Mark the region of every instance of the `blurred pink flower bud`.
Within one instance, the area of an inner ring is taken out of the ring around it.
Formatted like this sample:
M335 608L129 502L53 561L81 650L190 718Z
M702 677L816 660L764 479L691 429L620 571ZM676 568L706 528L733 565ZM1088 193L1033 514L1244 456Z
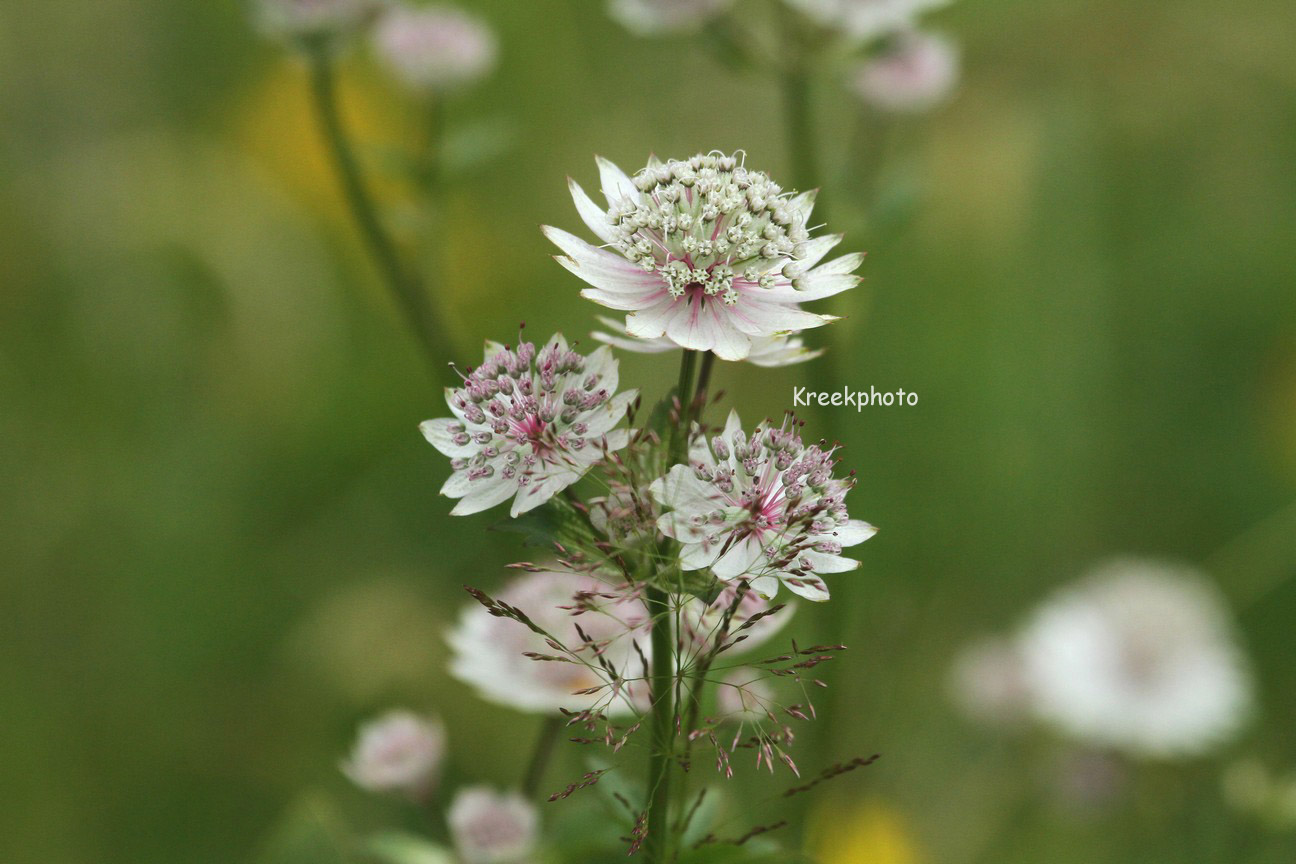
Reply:
M449 809L447 817L454 844L464 864L514 864L528 858L535 848L538 830L538 815L534 807L516 793L500 794L486 787L468 787L457 793Z
M343 771L358 787L371 792L395 792L414 799L423 799L434 790L438 781L445 748L445 731L440 721L420 716L406 710L395 710L362 725L350 757L342 766Z
M373 43L378 60L403 84L416 91L434 93L452 91L484 77L495 65L498 45L492 31L478 18L452 6L438 5L416 7L396 5L383 14L374 30Z
M609 14L622 25L636 35L645 36L657 35L692 30L726 11L732 0L609 0Z
M289 41L327 40L346 35L357 30L375 14L382 0L256 0L256 17L260 29L269 36Z
M932 109L947 100L957 84L959 76L959 60L957 48L947 39L938 35L911 31L897 35L881 54L860 64L852 74L850 82L857 95L866 103L881 110L902 113L919 113Z

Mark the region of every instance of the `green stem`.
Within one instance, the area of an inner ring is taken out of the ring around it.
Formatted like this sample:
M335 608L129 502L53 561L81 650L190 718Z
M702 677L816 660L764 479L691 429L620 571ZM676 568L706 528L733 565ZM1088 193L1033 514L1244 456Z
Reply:
M427 357L439 375L444 374L445 363L450 359L451 342L443 331L417 275L406 269L394 243L381 222L369 188L344 128L339 109L333 60L326 48L318 47L309 54L312 94L320 130L329 149L349 209L370 254L392 292Z
M560 716L552 716L544 720L530 761L520 789L526 798L532 798L537 792L553 753L555 744L564 726L564 719Z
M650 676L651 698L649 725L651 739L648 772L648 806L647 825L643 848L648 864L667 864L672 853L670 814L676 716L675 689L677 675L672 607L669 593L661 586L650 582L644 598L652 621L651 639L652 655ZM687 455L697 361L697 351L683 350L676 393L679 403L678 423L671 431L667 444L669 465L679 464ZM662 545L669 549L670 540L664 539Z
M802 29L802 23L792 9L785 9L785 59L781 69L781 83L784 106L784 118L787 154L791 178L796 189L801 192L817 188L821 177L814 141L813 115L811 105L810 68L805 35ZM816 209L822 211L822 197L816 201Z

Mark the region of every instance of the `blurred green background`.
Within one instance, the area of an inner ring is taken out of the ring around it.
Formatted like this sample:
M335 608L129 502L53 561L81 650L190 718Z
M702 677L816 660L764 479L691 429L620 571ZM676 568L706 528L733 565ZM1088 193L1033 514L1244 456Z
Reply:
M441 633L463 601L461 583L497 586L521 551L502 535L478 534L494 517L451 520L437 490L448 468L415 428L442 409L438 388L352 233L311 122L302 68L251 32L241 2L17 0L0 7L0 283L0 862L61 864L249 861L283 813L312 787L377 822L336 770L358 719L396 703L440 713L452 728L455 776L510 784L520 757L499 739L529 741L535 721L484 705L448 679ZM838 307L852 316L830 333L838 369L721 367L717 376L746 417L783 412L794 387L835 373L854 385L918 391L917 408L811 413L808 420L843 440L862 479L851 510L883 528L861 551L863 569L834 583L834 611L802 615L797 631L851 646L833 674L832 717L804 734L825 759L882 751L882 762L839 783L824 800L869 800L874 822L905 838L849 860L887 862L1291 862L1296 841L1224 808L1216 761L1144 770L1120 807L1095 814L1039 802L1049 752L1032 739L999 739L960 720L945 695L949 661L968 638L1009 627L1050 588L1112 553L1148 553L1210 563L1236 607L1259 680L1261 712L1231 752L1295 768L1296 461L1296 7L1289 1L966 0L933 19L963 45L966 78L956 101L927 118L859 129L854 105L825 74L814 92L833 226L868 253L864 284ZM724 70L694 40L638 41L617 28L594 0L486 0L473 4L501 35L498 74L447 107L462 150L507 144L495 161L458 172L430 233L391 179L380 184L390 219L429 248L440 306L471 364L480 339L591 330L595 314L537 229L543 223L579 228L563 178L596 187L595 152L632 170L649 156L745 148L749 165L788 174L780 107L771 81ZM417 139L422 118L357 54L345 64L346 113L374 167ZM622 377L655 396L674 382L670 359L626 357Z

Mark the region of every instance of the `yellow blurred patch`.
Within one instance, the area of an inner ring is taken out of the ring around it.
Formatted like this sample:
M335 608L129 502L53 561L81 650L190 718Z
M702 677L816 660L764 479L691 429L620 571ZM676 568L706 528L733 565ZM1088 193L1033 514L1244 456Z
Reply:
M314 212L333 222L349 219L331 159L319 131L306 66L294 57L276 64L242 104L236 106L231 123L233 142L266 168L290 192ZM367 76L353 64L343 64L338 77L338 93L343 120L378 205L385 210L412 204L408 188L391 166L414 136L402 105L382 83Z
M904 815L892 806L877 798L851 804L830 806L819 809L812 818L809 835L809 848L819 864L917 864L922 860Z

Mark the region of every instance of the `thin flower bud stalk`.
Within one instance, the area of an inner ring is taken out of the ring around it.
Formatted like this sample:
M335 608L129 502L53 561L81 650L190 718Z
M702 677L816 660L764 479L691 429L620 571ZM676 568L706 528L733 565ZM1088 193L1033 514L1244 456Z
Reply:
M454 417L426 421L419 427L429 442L450 459L453 471L440 493L459 500L451 514L468 516L513 498L512 517L540 506L578 480L608 452L622 448L629 442L629 430L613 430L637 395L636 389L617 394L618 366L608 347L601 347L587 357L571 349L560 333L538 350L533 343L522 343L514 350L494 342L487 345L483 364L465 376L461 387L447 389L446 398Z
M709 441L699 435L690 451L690 464L674 466L665 477L654 482L650 491L666 512L658 521L659 530L682 543L680 566L689 571L708 567L720 580L746 579L757 593L773 597L781 583L800 596L813 601L827 600L830 592L819 574L846 572L860 566L858 561L841 557L842 550L871 538L877 530L864 521L849 519L844 501L855 479L833 477L833 450L802 443L795 423L786 422L779 428L762 422L748 438L735 411L731 413L722 434Z
M341 767L344 774L359 787L370 792L396 793L417 801L425 800L437 786L445 749L445 732L440 720L425 718L408 711L398 709L362 725L350 757Z
M483 785L461 789L456 795L447 813L447 820L456 850L463 864L523 864L531 859L537 845L539 818L536 808L516 793L501 794Z
M609 308L628 312L624 327L632 337L667 340L683 349L714 352L721 360L743 360L750 356L756 341L820 326L835 319L801 310L800 303L826 298L856 286L862 255L852 254L821 265L821 261L842 239L836 235L810 237L814 192L788 193L763 172L746 169L739 157L713 153L664 162L654 158L632 179L609 161L598 159L606 209L597 206L573 180L569 185L580 217L604 245L598 247L558 228L544 227L545 234L564 253L556 260L590 286L581 295Z
M494 34L482 21L462 10L446 5L411 6L402 4L392 6L379 18L373 32L373 46L376 57L398 81L413 91L426 94L442 94L460 89L485 77L495 66L498 48Z

